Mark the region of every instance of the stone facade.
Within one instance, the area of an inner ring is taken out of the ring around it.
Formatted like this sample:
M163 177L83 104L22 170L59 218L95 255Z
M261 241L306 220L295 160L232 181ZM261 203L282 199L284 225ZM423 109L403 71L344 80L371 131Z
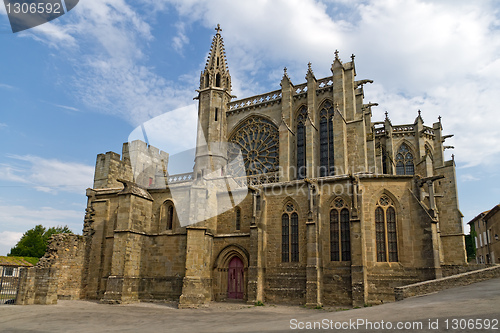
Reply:
M231 81L221 34L217 28L205 69L200 76L197 145L193 173L179 175L167 175L169 155L139 141L124 144L122 156L112 152L98 155L93 189L87 190L88 204L84 227L85 245L81 297L113 303L148 301L178 301L180 307L196 307L211 301L222 301L232 298L243 300L308 305L354 305L394 301L394 287L441 277L441 265L465 265L466 259L462 218L458 205L454 160L445 161L443 143L448 136L443 135L441 119L430 126L425 125L420 112L411 124L393 125L387 114L383 121L372 122L372 103L363 103L364 86L372 80L356 80L354 56L347 62L342 62L337 51L328 77L317 79L309 63L305 83L294 85L285 70L280 89L237 101L231 94ZM230 177L229 163L235 155L228 142L241 149L245 178ZM248 191L233 190L238 182Z
M476 262L479 264L496 264L500 263L500 204L492 208L491 210L483 212L467 223L471 226L471 233L474 237L476 250Z

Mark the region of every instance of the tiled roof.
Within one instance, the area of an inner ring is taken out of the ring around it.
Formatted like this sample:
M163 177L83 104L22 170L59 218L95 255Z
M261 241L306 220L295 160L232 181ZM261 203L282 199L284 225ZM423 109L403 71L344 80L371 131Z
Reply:
M0 256L0 266L29 266L27 267L33 266L33 265L22 257L14 257Z

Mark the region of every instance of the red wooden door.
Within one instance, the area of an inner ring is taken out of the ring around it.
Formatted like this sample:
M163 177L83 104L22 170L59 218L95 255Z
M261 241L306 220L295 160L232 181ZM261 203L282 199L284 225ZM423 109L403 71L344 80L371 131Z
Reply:
M237 257L233 257L229 263L228 274L228 298L233 299L243 299L244 281L244 268L242 260Z

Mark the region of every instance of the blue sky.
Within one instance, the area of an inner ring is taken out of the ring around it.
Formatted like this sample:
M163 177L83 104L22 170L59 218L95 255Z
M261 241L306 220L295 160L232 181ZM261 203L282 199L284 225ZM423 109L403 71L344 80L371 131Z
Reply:
M373 79L374 83L365 87L365 100L380 103L374 110L374 121L382 120L386 109L394 124L413 123L419 108L426 124L431 125L441 114L445 134L456 134L445 143L456 147L446 151L448 158L455 153L460 204L465 223L482 211L489 209L500 202L500 118L497 111L500 86L500 7L497 1L425 0L389 0L367 1L343 0L258 0L254 1L234 0L82 0L71 12L51 22L17 34L11 32L4 6L0 6L0 227L0 255L7 254L23 233L37 224L48 226L67 225L75 232L81 233L86 202L85 189L91 187L96 154L111 150L120 153L122 144L138 125L171 110L193 104L193 99L217 23L221 24L233 86L233 93L240 98L278 89L285 65L294 84L303 83L309 61L317 78L328 76L335 49L340 50L340 58L346 62L355 53L358 79ZM179 123L178 129L187 131L189 127Z

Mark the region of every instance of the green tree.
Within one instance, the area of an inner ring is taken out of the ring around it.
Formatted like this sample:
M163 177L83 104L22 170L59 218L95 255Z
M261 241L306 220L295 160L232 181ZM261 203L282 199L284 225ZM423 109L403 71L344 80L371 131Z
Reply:
M67 233L73 233L67 226L62 227L60 226L55 227L51 227L47 229L41 225L38 225L33 228L25 232L15 247L11 248L11 250L8 256L33 257L41 258L45 254L47 247L49 238L54 234Z

